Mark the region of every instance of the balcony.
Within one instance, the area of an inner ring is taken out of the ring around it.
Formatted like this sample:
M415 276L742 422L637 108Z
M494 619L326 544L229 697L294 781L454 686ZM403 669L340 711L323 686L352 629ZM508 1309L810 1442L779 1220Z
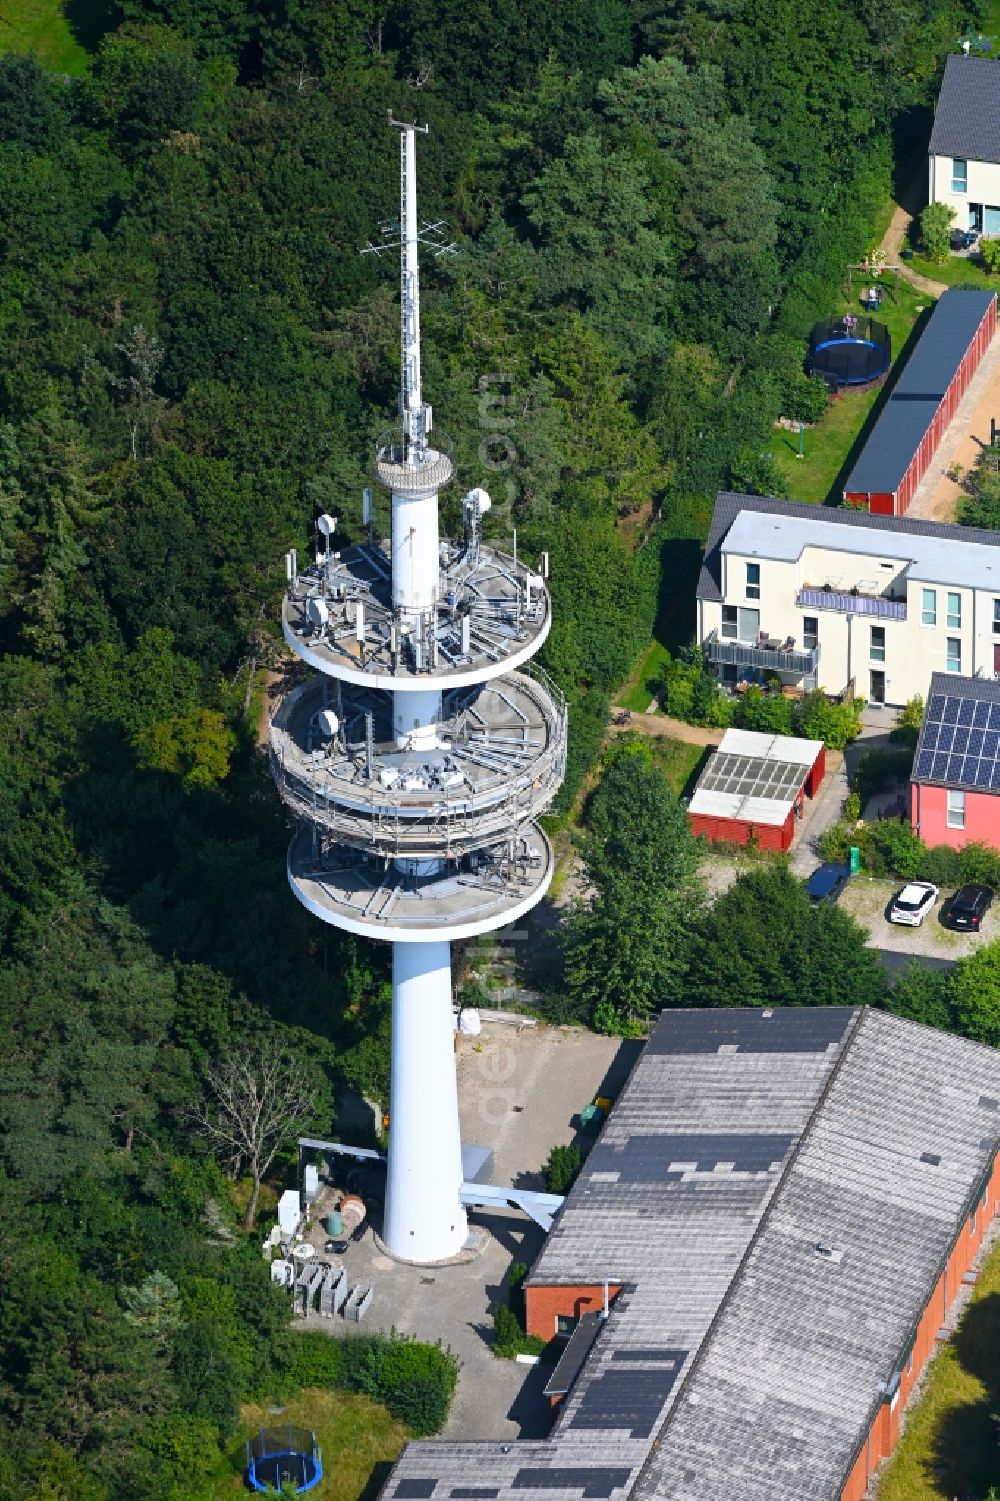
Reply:
M718 666L734 666L738 668L789 675L796 678L815 678L820 660L820 645L810 649L781 650L781 642L776 641L760 644L720 638L717 630L713 630L703 643L703 650L708 660Z
M907 616L907 605L905 600L895 600L876 594L805 586L797 592L796 603L801 608L825 609L868 616L879 619L905 620Z

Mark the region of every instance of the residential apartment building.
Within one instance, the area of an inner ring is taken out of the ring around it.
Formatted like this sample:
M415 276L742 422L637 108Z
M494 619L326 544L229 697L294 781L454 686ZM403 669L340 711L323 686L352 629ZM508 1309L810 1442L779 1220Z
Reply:
M873 702L901 705L918 693L926 699L932 672L992 678L1000 674L1000 533L722 492L718 497L697 592L697 639L723 682L735 685L774 676L787 686L838 693L850 689Z
M991 58L951 55L947 60L929 145L928 201L946 203L956 212L955 227L973 229L988 235L1000 235L1000 62Z

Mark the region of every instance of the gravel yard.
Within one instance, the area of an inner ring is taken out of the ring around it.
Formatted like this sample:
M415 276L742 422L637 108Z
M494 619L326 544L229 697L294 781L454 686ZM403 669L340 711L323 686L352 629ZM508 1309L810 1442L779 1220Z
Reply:
M869 946L895 953L953 961L960 959L978 947L1000 937L1000 910L992 910L986 915L981 933L954 932L941 923L941 914L954 892L952 887L943 888L940 899L918 929L889 923L886 914L889 904L904 883L900 881L877 880L859 874L849 882L839 898L838 905L853 916L869 933Z

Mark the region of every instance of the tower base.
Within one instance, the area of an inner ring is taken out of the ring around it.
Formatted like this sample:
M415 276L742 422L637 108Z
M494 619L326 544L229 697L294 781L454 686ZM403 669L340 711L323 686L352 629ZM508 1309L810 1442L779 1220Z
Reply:
M450 942L396 942L393 947L393 986L388 1166L382 1239L388 1252L401 1260L423 1264L449 1260L462 1250L468 1235L466 1214L460 1200L462 1170L451 992Z

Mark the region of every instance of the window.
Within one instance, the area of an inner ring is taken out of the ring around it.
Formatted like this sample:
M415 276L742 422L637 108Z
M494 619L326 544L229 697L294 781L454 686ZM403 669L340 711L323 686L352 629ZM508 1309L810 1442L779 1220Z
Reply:
M936 600L936 593L935 589L923 588L922 593L922 624L926 626L935 626L937 621Z
M872 627L871 628L870 657L872 661L885 662L885 627Z
M951 191L955 193L963 193L967 192L968 180L968 166L967 159L953 158Z
M740 607L738 613L738 637L739 641L755 643L760 633L760 610L746 607Z
M760 565L756 563L746 563L746 598L751 599L760 599Z
M961 673L961 640L957 638L947 638L946 645L946 671L953 673Z
M1000 598L995 598L993 610L993 635L1000 635Z
M818 644L818 617L803 616L803 645L806 650L814 650Z
M736 606L722 605L722 614L721 635L723 639L737 639L738 617L738 610Z
M557 1335L570 1336L576 1328L579 1321L576 1317L567 1315L557 1314L555 1321L555 1331Z
M966 795L963 790L951 790L947 791L947 813L946 817L947 827L961 829L965 827L965 803Z
M955 630L961 629L961 595L956 592L947 592L947 628Z
M906 1356L905 1367L906 1371L908 1374L912 1373L914 1357L914 1342L911 1342Z

